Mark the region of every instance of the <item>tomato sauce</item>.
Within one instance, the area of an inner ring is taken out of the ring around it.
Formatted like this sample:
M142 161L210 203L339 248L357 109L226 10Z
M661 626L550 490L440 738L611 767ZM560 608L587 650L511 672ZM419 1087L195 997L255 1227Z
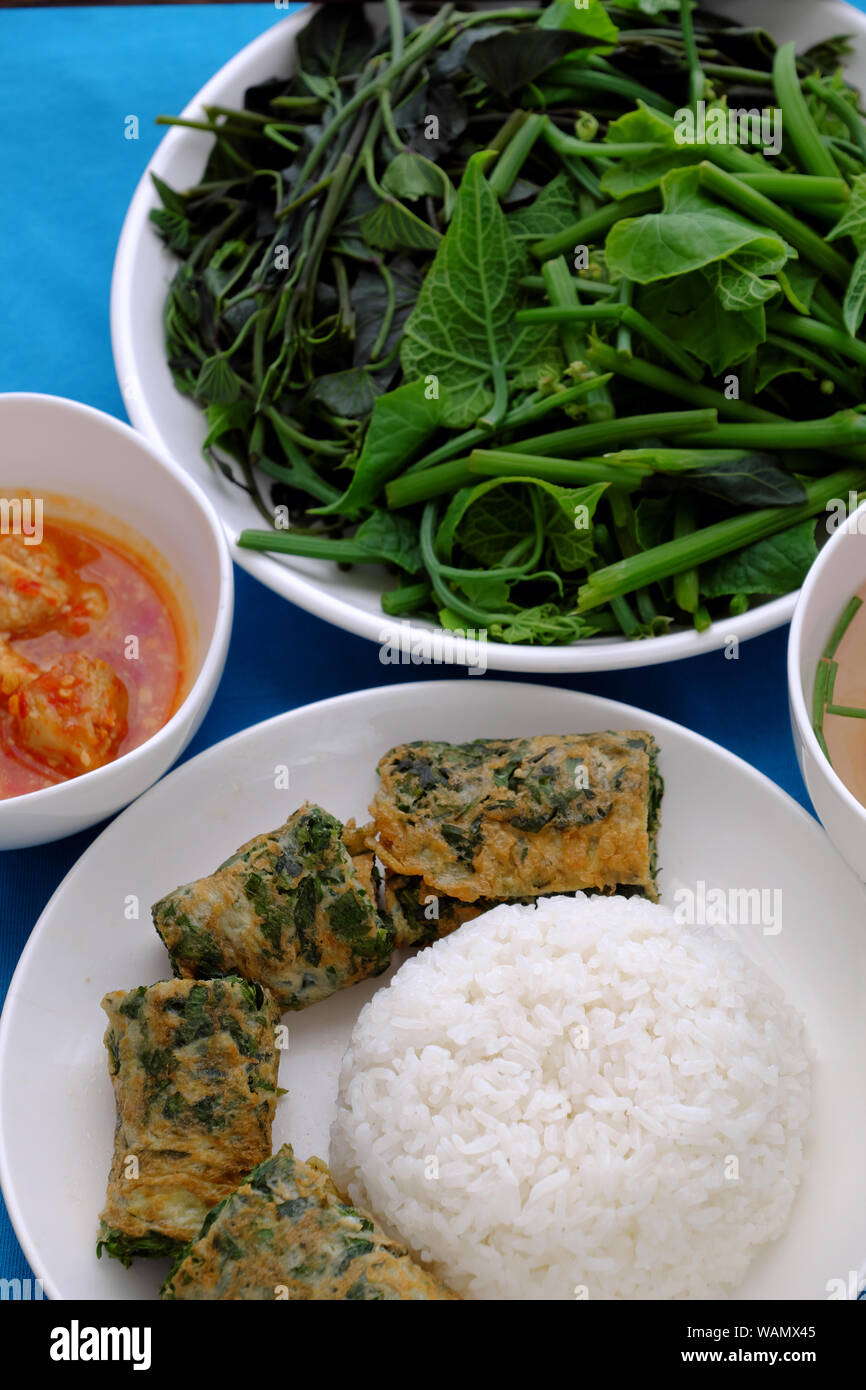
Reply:
M47 672L61 658L76 652L106 662L126 690L125 732L113 756L118 757L144 743L166 723L181 703L187 688L186 632L175 598L152 564L124 541L77 522L45 524L43 538L57 551L63 566L56 570L70 599L62 618L37 622L17 634L0 632L16 656ZM67 780L68 776L16 739L8 701L0 697L0 798L10 798ZM26 577L19 577L15 587L23 593L28 588ZM89 605L78 600L85 593L96 597Z

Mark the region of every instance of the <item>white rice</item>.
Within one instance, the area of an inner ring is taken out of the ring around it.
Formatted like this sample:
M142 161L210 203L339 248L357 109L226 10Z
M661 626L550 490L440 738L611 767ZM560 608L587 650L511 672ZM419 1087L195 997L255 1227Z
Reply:
M667 910L641 900L577 896L495 908L411 959L362 1010L342 1065L330 1157L334 1179L461 1294L476 1299L691 1299L724 1297L740 1283L759 1247L783 1233L804 1167L803 1142L809 1111L809 1067L800 1019L771 982L731 942L681 927Z

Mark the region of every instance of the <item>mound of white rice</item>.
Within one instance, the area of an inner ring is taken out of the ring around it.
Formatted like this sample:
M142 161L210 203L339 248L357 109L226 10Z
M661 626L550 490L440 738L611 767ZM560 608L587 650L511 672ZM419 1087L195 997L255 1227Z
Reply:
M495 908L408 961L362 1011L342 1066L330 1158L334 1179L463 1296L484 1299L690 1299L724 1297L741 1281L759 1246L783 1233L803 1169L803 1141L809 1110L809 1067L800 1019L771 982L732 943L679 926L667 910L641 900L577 896Z

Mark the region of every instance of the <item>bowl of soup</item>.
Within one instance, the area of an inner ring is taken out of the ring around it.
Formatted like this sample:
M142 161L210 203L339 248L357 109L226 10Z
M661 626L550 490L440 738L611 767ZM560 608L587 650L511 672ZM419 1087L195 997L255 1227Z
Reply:
M232 567L224 532L212 505L187 474L130 427L95 409L62 398L24 393L0 396L0 850L47 842L93 825L132 801L172 765L194 734L211 703L224 667L231 627L233 602Z
M792 729L801 772L815 810L837 849L861 877L866 881L866 502L841 521L811 569L801 591L792 621L788 651L788 681Z

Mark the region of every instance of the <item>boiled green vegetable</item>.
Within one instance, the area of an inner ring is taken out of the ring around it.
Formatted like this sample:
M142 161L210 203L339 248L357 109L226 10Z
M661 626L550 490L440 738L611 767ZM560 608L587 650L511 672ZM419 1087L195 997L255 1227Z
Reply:
M798 587L814 556L817 518L866 488L866 344L859 338L866 313L866 121L841 69L847 41L829 40L804 53L678 0L565 0L498 8L406 6L387 0L384 33L374 32L362 5L317 6L298 39L296 72L249 89L239 110L210 105L191 123L215 138L199 183L179 191L156 179L155 228L179 263L165 302L166 347L175 385L206 411L205 457L253 499L265 523L240 535L242 547L345 564L384 564L394 580L381 605L388 616L423 617L454 631L470 625L506 642L569 642L611 631L642 639L687 622L698 628ZM709 133L754 106L782 109L782 152Z

